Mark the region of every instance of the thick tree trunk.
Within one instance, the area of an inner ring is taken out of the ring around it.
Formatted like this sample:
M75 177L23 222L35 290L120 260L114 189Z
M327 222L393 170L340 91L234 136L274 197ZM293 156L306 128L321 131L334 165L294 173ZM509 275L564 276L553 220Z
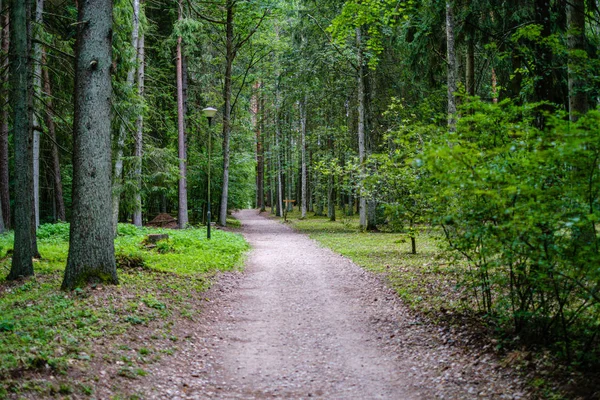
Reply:
M54 109L51 85L48 69L47 67L42 70L44 90L46 97L46 105L45 120L49 137L51 142L51 165L53 178L54 200L56 219L60 221L66 221L66 215L63 194L63 188L60 167L60 163L59 150L57 145L56 130L52 114ZM46 63L46 58L45 51L43 51L42 59L44 64Z
M11 77L11 100L14 115L13 134L15 153L15 192L19 194L15 199L15 229L14 250L11 269L7 279L12 280L34 275L32 259L34 255L32 246L33 240L33 218L34 213L33 202L32 155L33 145L31 113L32 106L31 89L31 65L29 55L30 47L28 37L30 25L30 3L19 0L12 0L10 9L12 25L10 47Z
M135 149L134 148L135 164L135 168L134 173L136 182L135 201L135 207L133 215L133 224L139 227L142 227L142 200L141 196L142 186L142 172L143 150L143 128L144 124L143 117L143 112L140 110L137 117L136 124ZM137 76L138 94L142 102L144 101L145 79L145 37L143 33L139 36L138 45L138 65Z
M226 226L226 222L228 206L229 172L230 158L231 109L232 83L232 67L235 56L233 31L234 15L234 0L227 0L226 35L226 63L224 89L223 95L224 101L223 132L223 177L222 188L221 205L219 217L219 222L221 226Z
M124 116L125 121L121 121L117 140L117 146L115 151L115 155L113 177L112 201L113 209L113 229L116 236L119 217L120 199L123 187L123 156L128 127L127 123L131 120L129 113ZM130 65L126 79L126 87L128 92L133 89L135 78L137 54L139 35L139 0L132 0L133 9L132 22L131 44L133 51L132 55L129 61Z
M366 172L365 124L365 82L363 44L361 28L356 28L356 33L358 53L358 101L357 99L358 107L358 137L359 157L361 176L361 181L363 180ZM366 199L362 188L363 184L361 183L361 187L359 195L359 224L362 229L367 229L367 208Z
M567 5L568 37L568 48L571 53L585 51L585 0L571 0ZM585 84L576 72L577 64L573 61L576 57L570 56L568 75L569 107L569 115L571 121L576 121L581 115L586 113L589 107L586 94L583 89Z
M300 103L300 108L301 152L301 217L302 219L306 218L308 197L307 196L307 176L306 153L306 129L307 123L306 100L306 96Z
M178 37L177 44L177 64L176 68L177 92L178 120L178 145L179 167L179 177L178 194L179 198L178 213L178 224L180 229L185 229L188 224L187 182L187 156L185 126L185 112L183 86L183 66L182 43L182 37ZM179 19L182 20L181 7L181 1L179 4Z
M446 1L446 23L447 45L447 85L448 107L448 126L450 131L456 131L456 121L457 107L455 94L458 88L458 77L455 46L454 27L454 20L453 5L451 1Z
M40 224L40 205L39 201L40 197L40 140L41 138L39 129L33 129L33 185L34 207L34 221L36 229ZM32 121L33 127L39 128L41 124L35 111L40 108L36 97L40 97L41 93L42 57L42 45L36 40L33 44L33 88L34 94L33 98ZM36 0L34 38L40 39L40 32L43 22L44 0Z
M2 95L0 96L1 106L0 139L0 200L2 208L2 212L5 228L10 230L11 226L11 216L9 184L10 180L9 175L9 126L8 122L9 116L9 111L7 98L9 93L2 88ZM10 19L8 10L2 19L4 27L2 30L2 50L4 54L9 54L9 23ZM9 61L7 56L2 64L3 71L2 76L4 82L9 81Z
M112 63L112 11L113 5L111 0L86 0L79 3L76 46L75 89L74 99L75 103L73 146L73 201L68 259L62 289L71 289L96 281L118 284L115 261L111 195L111 95L112 89L110 72Z

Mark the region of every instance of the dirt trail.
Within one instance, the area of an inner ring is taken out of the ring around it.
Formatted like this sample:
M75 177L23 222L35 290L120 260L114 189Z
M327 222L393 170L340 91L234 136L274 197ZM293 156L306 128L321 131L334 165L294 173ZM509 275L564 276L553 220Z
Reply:
M442 330L430 326L415 318L381 281L344 258L318 246L314 241L278 222L258 215L253 209L236 214L243 224L243 233L252 246L245 273L224 277L209 296L213 299L194 332L172 362L153 372L146 388L148 397L182 399L227 398L259 399L271 398L382 399L477 398L521 398L517 384L487 356L479 356L453 345Z

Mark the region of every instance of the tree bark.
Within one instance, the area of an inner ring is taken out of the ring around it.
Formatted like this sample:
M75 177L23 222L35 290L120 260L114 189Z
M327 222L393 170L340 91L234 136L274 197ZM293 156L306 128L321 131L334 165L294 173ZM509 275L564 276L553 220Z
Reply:
M365 82L363 44L361 28L356 28L356 32L358 55L358 112L358 135L359 159L361 175L360 181L364 180L366 173L365 123ZM363 183L361 182L361 186L359 194L359 224L362 229L367 229L367 208L366 199L364 194Z
M276 117L276 122L275 120L276 128L276 144L275 149L277 160L276 175L277 173L277 195L276 216L281 217L283 216L283 198L282 169L281 156L280 139L281 133L279 117L279 107L277 104Z
M144 122L141 108L137 115L136 125L135 148L134 152L135 160L135 167L134 174L136 182L135 203L135 207L133 215L133 224L142 228L142 200L141 196L142 186L142 172L143 150L143 132ZM141 102L144 103L145 83L145 37L143 33L139 37L138 43L137 60L137 78L138 94Z
M188 224L187 180L187 157L185 125L184 95L183 92L183 71L182 38L180 35L177 41L177 64L176 68L178 118L178 145L179 167L179 177L178 194L179 198L178 213L178 224L180 229L185 229ZM182 20L181 1L179 3L179 20Z
M232 0L227 0L226 35L226 63L224 89L223 95L224 99L223 136L223 177L221 203L219 222L221 226L226 226L226 221L228 205L229 174L230 156L231 111L232 81L232 68L235 55L233 31L234 15L234 8L235 2Z
M570 53L585 51L585 0L571 0L567 5L568 39L568 46ZM579 77L576 71L577 67L572 54L569 58L568 75L569 109L570 121L576 121L579 117L587 112L589 107L586 94L584 91L585 82Z
M48 68L46 67L42 69L44 90L46 97L46 106L45 119L48 135L51 141L51 164L53 179L54 199L56 210L56 219L60 221L66 221L66 215L63 194L63 188L60 167L60 161L59 150L57 145L56 130L52 114L54 109L51 85ZM43 64L46 65L46 54L44 50L42 56Z
M5 228L10 230L11 226L11 218L10 197L9 184L10 180L9 175L9 126L8 122L9 116L9 109L7 103L8 91L2 90L2 95L0 96L1 106L0 141L0 200L2 208L2 212ZM2 50L5 55L9 53L10 34L9 29L10 15L8 10L2 19L4 26L2 30ZM3 71L2 76L4 82L9 81L9 59L7 56L2 64Z
M302 219L306 218L307 210L307 176L306 153L306 135L307 123L306 100L306 95L300 103L300 113L301 135L301 217Z
M39 202L40 196L40 190L39 186L40 180L40 140L41 138L39 129L33 129L33 187L34 209L34 222L36 229L40 224L40 206ZM38 127L41 125L35 110L41 108L37 99L41 94L42 57L42 44L37 40L33 44L33 101L34 107L32 110L32 121L33 127ZM35 0L36 6L35 13L34 36L36 39L40 39L40 31L42 28L43 20L44 0Z
M124 121L120 122L115 155L113 177L112 200L113 214L113 230L116 237L119 217L120 199L123 187L123 156L128 127L126 123L131 120L129 112L124 117ZM133 53L129 61L130 65L126 79L126 86L128 94L133 89L135 78L137 54L139 35L139 0L132 0L133 9L132 22L131 45L133 49Z
M456 130L456 121L457 107L455 94L457 91L457 85L458 77L455 46L454 27L454 20L453 5L451 1L446 1L446 23L447 45L447 74L448 118L448 126L450 131L453 132Z
M263 115L262 96L260 93L261 86L260 82L257 82L254 88L253 103L253 108L252 112L256 138L256 158L257 162L256 173L257 193L256 204L260 211L265 211L264 177L264 146L262 134Z
M19 0L12 0L10 10L12 27L11 31L10 50L11 76L11 100L14 115L13 134L15 153L15 190L19 195L15 197L15 229L14 250L11 268L7 280L13 280L34 275L32 258L34 254L32 246L33 240L32 217L34 212L33 203L32 161L33 145L32 129L31 64L29 56L30 44L28 37L30 26L30 3Z
M115 261L111 193L111 96L112 88L110 72L112 63L112 13L113 5L111 0L86 0L79 3L76 43L75 91L74 96L75 104L73 146L73 200L69 252L62 288L71 289L93 282L118 283Z

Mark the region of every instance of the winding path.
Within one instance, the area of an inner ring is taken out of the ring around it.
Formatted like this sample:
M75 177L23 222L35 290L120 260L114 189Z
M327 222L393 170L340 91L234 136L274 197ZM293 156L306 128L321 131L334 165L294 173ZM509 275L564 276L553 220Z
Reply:
M347 259L318 246L313 240L274 220L261 216L254 210L244 210L235 216L242 221L244 235L252 246L245 273L225 277L213 291L210 304L203 314L207 318L194 336L188 349L181 353L178 367L162 373L170 378L162 383L159 376L152 397L192 399L219 398L259 399L270 398L379 399L481 398L520 398L517 388L495 363L444 341L444 330L429 326L416 318L378 278L362 270Z

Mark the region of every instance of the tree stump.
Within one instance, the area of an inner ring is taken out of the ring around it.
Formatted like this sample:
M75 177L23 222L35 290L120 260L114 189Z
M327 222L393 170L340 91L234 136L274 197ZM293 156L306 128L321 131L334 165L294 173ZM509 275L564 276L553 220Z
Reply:
M161 240L169 239L169 235L167 234L151 234L147 236L146 242L151 243L156 243Z

